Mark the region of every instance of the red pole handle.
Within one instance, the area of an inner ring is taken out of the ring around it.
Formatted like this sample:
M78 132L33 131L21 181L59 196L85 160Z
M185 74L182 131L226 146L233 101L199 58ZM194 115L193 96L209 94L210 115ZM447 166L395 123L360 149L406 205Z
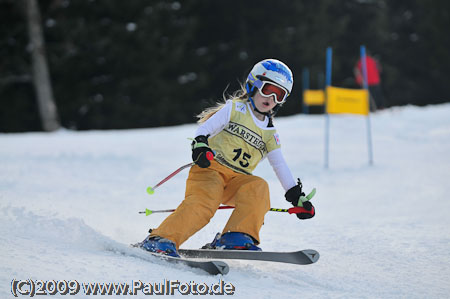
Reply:
M214 159L214 154L210 151L209 150L206 154L206 158L211 161L212 160Z
M291 214L305 213L313 215L314 213L314 208L310 211L309 211L302 207L293 207L288 209L288 213Z

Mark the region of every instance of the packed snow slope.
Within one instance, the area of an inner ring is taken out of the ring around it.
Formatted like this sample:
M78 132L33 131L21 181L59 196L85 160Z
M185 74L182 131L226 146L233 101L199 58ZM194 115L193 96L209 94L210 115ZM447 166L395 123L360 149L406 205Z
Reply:
M182 172L156 190L153 196L146 194L146 188L154 185L180 166L190 162L190 140L197 125L135 130L74 132L65 130L50 133L0 134L0 298L11 298L11 280L44 280L90 282L129 282L138 280L159 284L166 279L183 283L214 284L222 280L235 286L234 298L449 298L450 287L450 104L418 108L410 106L385 110L371 115L374 156L374 166L368 166L366 118L350 115L332 116L330 120L330 168L324 169L324 116L301 115L277 118L275 124L280 134L283 152L294 176L301 178L306 192L317 187L317 194L313 200L317 213L312 220L300 221L293 215L268 212L261 233L263 250L287 251L310 248L320 251L321 257L317 264L305 266L259 262L229 261L230 273L225 276L211 276L181 265L170 265L159 260L141 258L139 249L131 249L128 244L143 240L149 228L156 227L168 214L141 215L139 210L175 208L182 201L188 170ZM210 241L223 226L231 211L220 210L206 227L182 245L186 248L197 248ZM254 173L265 178L270 184L272 207L288 208L284 192L268 162L263 160ZM81 290L75 297L85 297ZM147 297L139 294L130 298Z

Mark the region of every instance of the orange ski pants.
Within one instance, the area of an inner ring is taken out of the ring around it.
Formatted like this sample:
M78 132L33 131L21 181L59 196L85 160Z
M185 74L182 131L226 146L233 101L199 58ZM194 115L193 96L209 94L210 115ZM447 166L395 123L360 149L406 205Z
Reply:
M207 225L221 204L231 205L235 207L222 233L231 232L240 232L248 234L256 240L256 244L260 243L259 233L264 221L264 217L270 208L270 196L267 182L260 177L238 173L222 165L215 161L211 161L211 166L207 168L201 168L195 164L190 170L186 185L185 199L172 214L163 221L158 228L153 230L151 235L165 238L175 242L177 248L190 237L202 228Z

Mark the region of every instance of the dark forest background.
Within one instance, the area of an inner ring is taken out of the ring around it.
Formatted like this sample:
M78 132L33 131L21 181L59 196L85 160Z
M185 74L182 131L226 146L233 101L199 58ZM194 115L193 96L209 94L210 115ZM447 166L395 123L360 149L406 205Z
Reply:
M141 128L191 123L202 109L221 99L225 89L230 93L237 89L255 62L267 58L277 58L289 65L294 73L295 83L292 95L278 115L302 113L302 71L305 66L311 71L311 88L319 87L316 78L325 70L325 51L328 46L333 47L333 86L356 87L353 75L353 67L358 58L360 45L365 45L368 51L377 58L382 67L382 85L388 106L411 104L424 105L450 101L450 0L407 0L385 1L378 0L252 1L219 1L202 0L170 1L54 0L40 0L39 4L53 91L61 125L73 130ZM0 0L0 132L42 131L32 80L30 49L23 0Z

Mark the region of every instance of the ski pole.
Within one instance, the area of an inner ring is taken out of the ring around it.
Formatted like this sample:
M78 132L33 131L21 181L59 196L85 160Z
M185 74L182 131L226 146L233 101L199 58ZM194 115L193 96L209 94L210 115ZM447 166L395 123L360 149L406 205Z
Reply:
M286 209L272 208L271 207L269 211L278 212L287 212L290 214L295 214L303 212L308 212L307 210L302 207L298 206L294 207L293 207ZM146 209L147 210L138 212L140 214L146 214L146 216L148 216L154 213L159 213L174 212L175 210L176 209L156 210L151 210L146 208ZM300 199L303 203L312 199L316 193L316 188L313 188L311 192L307 195L305 196L301 196ZM219 206L218 208L219 210L226 209L231 209L236 208L232 206L228 206L224 205L225 206Z
M196 162L192 162L182 166L173 172L168 176L161 181L153 187L149 186L147 189L147 193L150 195L154 194L156 188L157 188L169 180L177 174L186 168L193 166L195 163ZM207 154L207 159L210 160L214 159L213 153L209 152Z
M154 213L159 213L174 212L176 209L157 210L150 210L146 208L146 210L144 211L140 211L139 214L146 214L146 216L148 216ZM221 206L218 208L219 210L224 209L232 209L235 207L231 206Z
M192 166L196 163L192 162L182 166L173 172L168 176L161 181L153 187L149 186L147 189L147 193L150 195L154 194L156 188L157 188L173 177L184 169Z
M277 212L286 212L290 214L296 214L302 212L306 210L302 207L293 207L286 209L274 208L270 208L269 212L270 211ZM153 210L147 209L144 211L140 211L139 214L144 214L148 216L154 213L161 213L174 212L175 210L176 209L157 210ZM230 206L221 206L217 209L219 210L226 209L233 209L236 207Z

